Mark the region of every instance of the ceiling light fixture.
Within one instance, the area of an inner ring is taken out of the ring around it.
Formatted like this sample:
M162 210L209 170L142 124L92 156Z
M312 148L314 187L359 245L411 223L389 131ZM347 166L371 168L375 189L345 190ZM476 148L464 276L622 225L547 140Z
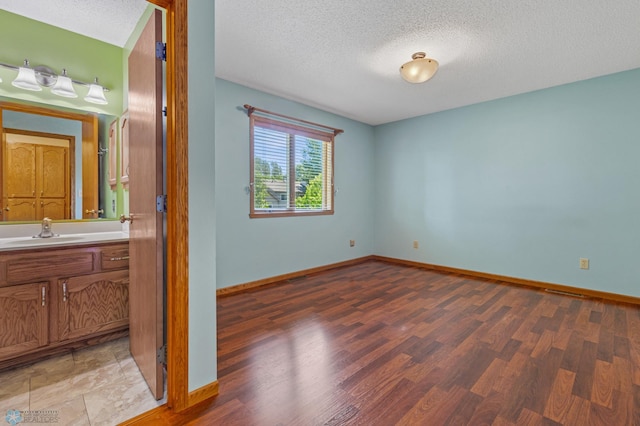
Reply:
M88 95L84 97L85 101L97 104L104 105L109 104L104 93L110 90L98 84L97 76L93 83L87 83L70 78L67 74L66 69L63 69L62 74L58 75L49 68L45 66L40 66L32 68L29 65L29 61L25 58L24 65L19 67L14 65L4 63L0 63L1 67L12 69L18 71L18 76L12 81L12 85L22 89L36 91L42 91L42 87L52 87L51 92L59 96L71 98L77 98L78 96L73 85L80 85L89 87ZM0 84L2 79L0 77Z
M438 69L438 62L434 59L426 58L426 52L417 52L412 55L412 61L403 64L400 68L400 73L404 80L411 83L422 83L431 79Z

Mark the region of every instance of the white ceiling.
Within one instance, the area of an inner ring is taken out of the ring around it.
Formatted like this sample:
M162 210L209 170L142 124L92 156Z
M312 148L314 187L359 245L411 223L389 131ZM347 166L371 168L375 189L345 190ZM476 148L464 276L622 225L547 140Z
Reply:
M216 73L218 77L313 106L370 124L379 124L640 67L640 0L423 0L216 0ZM120 46L124 44L147 3L143 0L0 0L0 7ZM398 68L417 51L424 51L440 63L440 70L429 82L417 85L407 83L399 77Z
M147 6L147 2L143 0L0 0L0 8L36 20L46 23L121 47L125 44Z
M301 102L370 124L379 124L630 69L640 67L640 0L403 0L216 0L216 75L225 79ZM440 63L440 69L430 81L419 85L410 84L401 79L397 69L417 51L423 51Z

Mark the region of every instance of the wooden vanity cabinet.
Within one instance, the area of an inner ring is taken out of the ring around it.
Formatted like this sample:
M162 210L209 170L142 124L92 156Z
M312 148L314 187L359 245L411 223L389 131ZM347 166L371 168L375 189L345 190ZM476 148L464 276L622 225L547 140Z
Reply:
M129 315L129 266L128 243L107 243L99 245L69 248L55 247L0 252L0 369L30 362L54 354L124 336L128 333Z
M89 335L108 331L128 326L129 319L128 300L128 271L114 271L110 272L66 278L58 281L58 336L59 340L74 339Z
M10 358L32 350L38 349L48 344L49 306L47 299L49 283L40 282L0 288L0 330L0 359Z

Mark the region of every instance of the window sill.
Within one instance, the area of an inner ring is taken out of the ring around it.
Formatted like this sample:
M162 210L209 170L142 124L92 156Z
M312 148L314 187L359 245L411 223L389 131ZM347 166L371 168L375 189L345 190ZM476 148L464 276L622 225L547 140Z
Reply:
M255 212L251 212L249 215L250 218L262 218L285 217L311 216L318 216L333 215L335 211L331 210L325 210L323 211L275 211Z

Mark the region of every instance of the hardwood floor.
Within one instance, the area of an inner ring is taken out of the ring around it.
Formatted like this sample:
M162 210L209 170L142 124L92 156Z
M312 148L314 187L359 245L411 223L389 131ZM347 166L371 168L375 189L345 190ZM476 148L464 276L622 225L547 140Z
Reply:
M218 365L219 397L181 416L168 412L145 419L150 424L255 425L445 425L640 425L640 309L634 305L546 293L542 290L379 262L370 261L218 300Z

